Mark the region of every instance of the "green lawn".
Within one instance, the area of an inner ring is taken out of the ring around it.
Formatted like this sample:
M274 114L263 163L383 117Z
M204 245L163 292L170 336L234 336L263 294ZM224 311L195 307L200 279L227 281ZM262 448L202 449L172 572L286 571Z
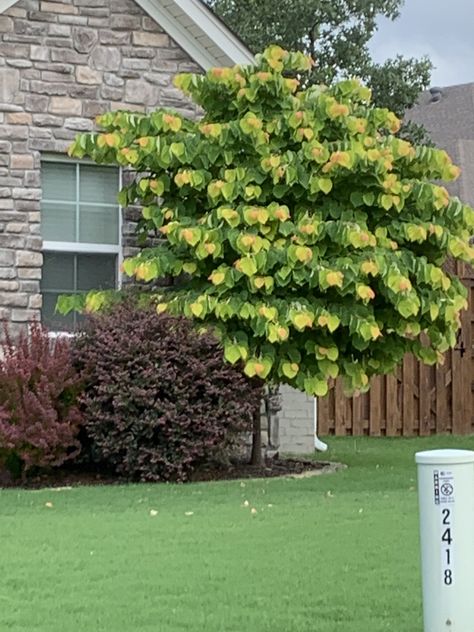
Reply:
M51 491L0 491L0 630L19 632L179 632L183 630L201 632L421 632L416 486L413 458L415 450L446 446L474 449L474 437L461 439L439 438L420 440L371 439L330 439L329 459L346 462L350 468L336 474L312 478L186 485L138 485Z

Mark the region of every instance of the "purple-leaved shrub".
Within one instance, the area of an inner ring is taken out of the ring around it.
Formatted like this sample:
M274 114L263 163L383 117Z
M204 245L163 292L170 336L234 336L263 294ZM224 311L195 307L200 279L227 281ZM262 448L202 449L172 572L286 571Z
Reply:
M85 390L81 397L81 406L84 413L85 447L92 461L121 475L133 480L185 480L194 469L232 447L251 426L253 412L259 405L262 394L261 381L248 379L240 370L224 361L222 349L211 334L198 334L188 320L155 313L155 309L138 307L128 301L98 315L90 316L84 331L74 342L74 363L84 375Z
M15 341L5 329L5 341L1 346L0 375L0 461L5 465L16 462L25 476L31 468L58 466L77 455L81 446L77 439L81 417L76 401L81 385L80 377L73 367L69 340L62 338L51 340L46 330L34 322L27 332L23 332Z

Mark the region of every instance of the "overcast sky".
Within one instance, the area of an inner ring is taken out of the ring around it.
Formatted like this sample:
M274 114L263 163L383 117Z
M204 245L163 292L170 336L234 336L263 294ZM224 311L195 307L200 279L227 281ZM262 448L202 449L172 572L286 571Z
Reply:
M394 22L385 19L380 22L379 29L371 43L371 49L375 60L380 62L400 54L409 57L418 57L428 55L436 67L433 72L431 84L443 86L474 82L474 0L405 0L400 17Z

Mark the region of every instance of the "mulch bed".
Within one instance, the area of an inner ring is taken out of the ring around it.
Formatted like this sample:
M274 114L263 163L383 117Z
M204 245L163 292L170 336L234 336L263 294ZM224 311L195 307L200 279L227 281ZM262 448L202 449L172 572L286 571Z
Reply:
M201 481L228 480L258 478L267 478L300 474L310 471L318 470L322 470L329 465L328 462L318 462L307 460L293 459L273 458L266 460L264 466L254 466L247 463L243 463L235 464L224 467L217 467L206 469L201 469L189 479L194 482Z
M217 466L202 468L190 477L189 482L202 482L257 478L267 478L283 476L300 475L310 471L326 470L333 465L328 462L320 462L291 458L286 459L275 457L267 460L263 466L254 466L247 463L241 463L222 466ZM124 484L130 481L107 473L80 471L69 468L64 468L53 472L30 477L25 481L13 480L8 473L0 471L0 488L12 488L35 489L71 486L80 486L111 485Z

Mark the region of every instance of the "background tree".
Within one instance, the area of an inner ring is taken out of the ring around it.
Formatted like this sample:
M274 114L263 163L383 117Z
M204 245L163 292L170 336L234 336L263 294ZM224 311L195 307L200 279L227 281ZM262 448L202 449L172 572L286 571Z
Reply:
M281 0L276 9L274 0L206 0L207 4L239 35L252 51L256 52L276 43L287 49L298 50L310 55L316 62L308 78L308 82L329 84L338 79L356 76L361 78L372 90L375 105L389 108L400 117L415 103L421 91L429 86L432 64L426 56L420 59L397 57L378 64L372 60L368 45L377 28L377 20L382 17L396 20L404 0ZM422 127L412 123L402 130L404 134L417 141L426 140L427 136Z
M330 380L343 375L348 391L367 390L371 376L391 372L408 351L430 364L442 361L444 352L455 343L460 311L466 307L466 290L460 281L441 269L448 255L472 263L474 252L468 242L474 223L474 211L432 180L453 180L460 174L445 151L418 146L396 137L401 122L390 110L370 106L370 90L355 79L338 82L329 88L314 86L299 91L300 80L312 69L312 60L299 52L289 53L274 45L258 56L254 66L212 69L204 75L180 74L175 81L206 113L200 122L165 110L144 114L113 111L98 118L102 132L81 134L70 149L73 156L132 167L137 178L119 194L122 205L140 201L146 229L159 231L164 244L143 250L123 264L125 273L143 282L167 276L189 275L186 280L155 295L158 311L193 318L202 328L214 330L221 341L227 361L242 364L245 373L271 383L287 383L311 395L325 396ZM80 307L93 312L107 302L107 293L93 292L85 297L66 297L61 300L61 311Z

